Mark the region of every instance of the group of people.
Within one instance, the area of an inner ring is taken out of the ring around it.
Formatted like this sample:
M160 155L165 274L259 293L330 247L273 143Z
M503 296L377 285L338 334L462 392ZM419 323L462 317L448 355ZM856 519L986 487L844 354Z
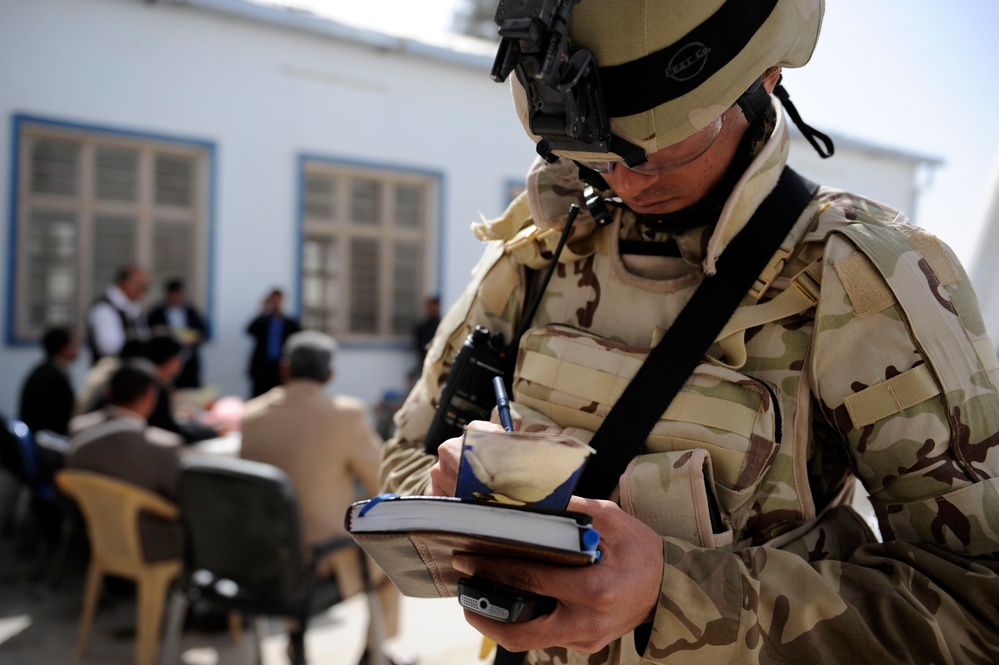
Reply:
M141 298L148 286L144 271L134 267L122 270L115 283L89 310L87 340L95 359L79 392L73 390L68 368L79 356L80 341L71 328L52 328L42 338L46 358L28 377L22 389L20 416L32 431L49 430L69 437L68 451L61 465L108 475L134 484L169 499L175 499L182 458L200 449L184 445L225 434L227 428L174 417L172 393L179 385L200 385L200 367L192 350L205 338L204 318L183 302L181 286L168 284L166 303L142 317ZM239 456L276 466L287 473L297 493L305 546L344 534L342 515L352 500L376 494L382 439L373 430L364 402L326 391L334 375L335 340L319 331L303 331L297 321L283 312L281 291L270 292L259 315L246 330L257 341L250 364L253 397L244 403L236 426L240 431ZM144 514L139 528L144 557L151 561L180 556L183 540L177 523ZM321 563L320 574L336 577L343 594L353 595L367 586L358 552L344 551ZM367 581L378 597L384 636L398 633L400 593L374 565ZM374 652L366 648L360 662L367 663Z

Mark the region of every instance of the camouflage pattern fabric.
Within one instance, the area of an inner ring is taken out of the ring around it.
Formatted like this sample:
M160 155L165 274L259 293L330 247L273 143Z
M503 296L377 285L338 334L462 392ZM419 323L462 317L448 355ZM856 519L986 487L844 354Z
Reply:
M529 653L528 662L549 665L631 663L996 663L999 659L999 369L967 277L950 249L885 205L823 187L788 236L765 291L745 300L739 315L757 322L716 345L661 420L612 497L662 536L665 556L660 598L648 647L639 655L629 634L591 655L555 648ZM787 157L787 131L783 116L713 229L691 229L676 237L683 258L619 256L618 240L643 238L630 214L619 212L614 224L575 235L546 292L533 329L521 346L513 395L524 428L566 430L583 439L598 426L621 381L670 325L724 248L774 185ZM506 216L478 232L492 238L465 294L442 322L420 380L397 417L397 435L387 445L380 476L386 492L425 493L434 456L424 454L422 442L454 354L475 324L511 335L524 306L526 266L538 267L551 252L545 235L560 206L579 197L573 187L547 191L543 167L531 182L542 190L514 203ZM691 483L692 469L708 469L726 528L722 535L703 529L704 501ZM857 479L871 496L880 525L881 543L847 504ZM814 299L791 311L772 306L807 274L813 275Z

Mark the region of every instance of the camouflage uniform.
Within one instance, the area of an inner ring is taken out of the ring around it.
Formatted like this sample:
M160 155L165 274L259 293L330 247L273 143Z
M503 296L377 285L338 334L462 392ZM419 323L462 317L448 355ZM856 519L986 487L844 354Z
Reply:
M821 187L762 276L623 476L613 499L663 536L665 560L660 599L644 663L890 662L999 663L999 417L998 364L965 272L947 247L883 204ZM776 127L727 202L718 225L677 235L683 259L618 255L619 238L643 238L630 214L619 211L613 224L599 229L582 214L518 356L513 396L521 428L563 430L587 440L664 329L668 328L729 241L773 187L785 163L789 137L780 112ZM454 354L474 324L512 335L525 301L525 274L546 264L568 204L582 188L570 168L558 164L535 169L526 195L513 202L503 217L477 226L476 233L490 241L465 293L442 322L420 380L397 417L398 432L386 449L381 474L384 490L417 494L427 491L434 457L424 454L422 442ZM638 663L630 635L590 657L560 648L530 653L530 663ZM880 543L848 504L856 478L870 494L884 543ZM702 470L708 469L726 527L720 534L710 527Z

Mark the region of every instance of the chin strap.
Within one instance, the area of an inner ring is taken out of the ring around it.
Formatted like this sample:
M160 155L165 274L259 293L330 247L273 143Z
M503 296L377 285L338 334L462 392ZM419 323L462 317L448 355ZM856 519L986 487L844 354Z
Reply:
M788 93L779 80L774 90L774 94L779 100L791 119L808 141L822 158L831 157L834 153L834 144L829 136L805 123L794 105L791 101ZM820 140L823 145L819 145Z

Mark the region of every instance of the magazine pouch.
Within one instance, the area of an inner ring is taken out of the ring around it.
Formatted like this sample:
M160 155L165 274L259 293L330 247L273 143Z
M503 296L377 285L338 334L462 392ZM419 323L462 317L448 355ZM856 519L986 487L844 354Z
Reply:
M732 541L731 527L737 533L750 517L751 500L779 450L780 430L778 389L726 367L701 362L653 429L641 451L623 475L619 488L622 507L628 506L664 535L681 537L706 546L721 546ZM625 345L581 330L559 324L530 329L521 340L511 396L525 413L537 412L540 419L572 432L578 438L588 442L648 354L650 348ZM705 529L703 519L710 504L711 494L715 495L724 527ZM518 428L532 426L529 415ZM686 504L682 509L674 501L682 496ZM664 506L670 505L670 515L661 514ZM599 464L599 452L590 463ZM653 494L652 484L660 488Z
M714 548L730 545L732 541L732 529L719 520L710 456L703 448L691 450L644 454L633 459L620 479L620 504L623 510L637 518L663 536L678 537L705 548Z

